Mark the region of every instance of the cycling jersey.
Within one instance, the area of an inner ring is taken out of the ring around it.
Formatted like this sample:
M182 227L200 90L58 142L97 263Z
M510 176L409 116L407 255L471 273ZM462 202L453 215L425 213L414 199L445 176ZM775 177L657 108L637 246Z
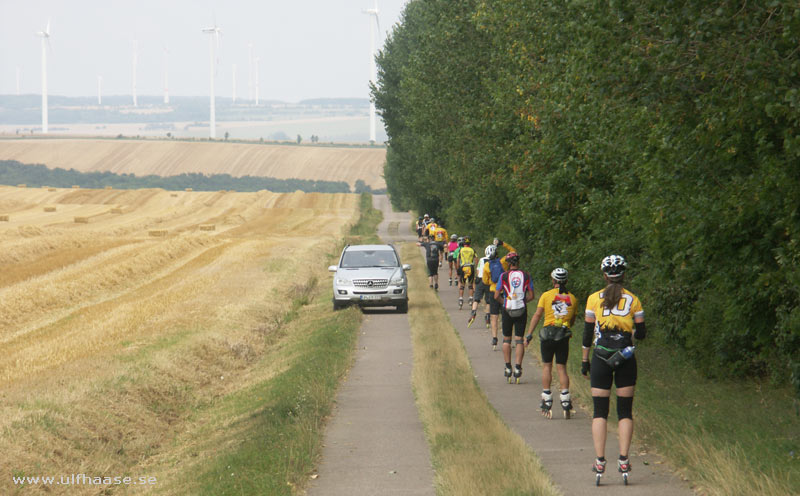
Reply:
M559 288L554 288L541 295L537 307L543 309L544 315L543 326L562 326L571 327L574 322L576 315L577 300L572 293L559 294Z
M640 300L628 290L623 288L620 300L614 309L606 309L603 305L603 291L598 291L589 296L586 307L586 318L595 318L595 335L594 344L613 349L621 348L631 344L634 327L634 318L644 318L644 311Z
M475 266L475 259L476 255L474 249L471 248L471 246L463 246L459 252L458 257L458 264L460 267L467 266Z
M446 230L442 227L438 227L432 231L432 235L435 241L438 242L443 242L447 240L448 238L448 234Z

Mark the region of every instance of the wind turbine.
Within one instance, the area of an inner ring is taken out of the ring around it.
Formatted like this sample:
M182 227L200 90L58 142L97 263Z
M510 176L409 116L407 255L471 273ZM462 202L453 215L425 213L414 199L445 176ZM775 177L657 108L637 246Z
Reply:
M253 100L253 59L252 50L253 44L248 42L248 100L251 101Z
M376 84L377 75L376 70L375 56L376 32L380 33L379 14L377 4L377 0L375 0L374 8L361 11L370 16L369 24L370 28L370 81L372 85ZM376 111L374 101L370 98L370 142L373 143L376 141ZM375 22L373 23L373 17Z
M259 76L259 67L260 57L256 56L254 59L255 73L255 105L258 106L259 104L259 83L260 85Z
M164 98L163 100L164 104L169 104L168 74L169 50L167 46L163 46L164 72Z
M138 106L137 103L137 75L138 53L138 40L132 40L132 98L134 107Z
M220 29L215 25L200 30L204 33L209 34L210 62L210 115L209 138L214 139L216 138L215 106L215 89L214 82L216 70L215 50L218 46Z
M235 104L236 100L236 72L237 68L236 64L232 64L232 104Z
M48 133L48 111L47 78L47 61L46 52L49 45L50 31L50 19L48 21L45 29L36 33L41 39L41 54L42 76L42 133Z

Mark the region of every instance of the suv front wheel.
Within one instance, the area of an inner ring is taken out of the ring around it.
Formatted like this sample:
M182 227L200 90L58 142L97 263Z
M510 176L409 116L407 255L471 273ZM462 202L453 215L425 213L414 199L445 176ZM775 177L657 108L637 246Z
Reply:
M398 307L396 307L397 312L402 313L404 314L408 312L408 301L406 301L396 306Z

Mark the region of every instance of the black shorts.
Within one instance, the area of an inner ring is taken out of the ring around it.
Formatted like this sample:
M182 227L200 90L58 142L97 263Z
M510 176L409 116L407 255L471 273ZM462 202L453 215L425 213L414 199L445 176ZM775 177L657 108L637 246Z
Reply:
M470 286L474 283L475 279L475 268L471 267L470 275L466 277L462 266L460 273L460 279L461 283Z
M523 338L527 324L527 310L520 317L512 317L503 309L502 326L502 332L504 337L511 337L512 333L512 329L514 335L519 338Z
M439 247L439 250L440 256L443 256L445 246L445 242L443 241L436 241L436 243Z
M421 237L422 235L422 228L417 228L416 230L418 237Z
M482 279L478 278L475 288L474 301L479 302L483 298L488 305L493 297L493 293L489 289L482 281Z
M635 356L625 361L614 371L605 361L594 353L591 360L590 382L592 388L610 390L613 382L617 389L635 385L637 378L637 364Z
M427 259L427 263L428 273L429 276L433 276L438 275L439 262L438 259Z
M490 315L499 315L502 307L501 303L494 299L494 292L490 292L490 311Z
M566 364L569 352L569 338L565 338L557 341L549 339L540 341L540 347L543 363L552 363L554 355L555 357L556 364Z

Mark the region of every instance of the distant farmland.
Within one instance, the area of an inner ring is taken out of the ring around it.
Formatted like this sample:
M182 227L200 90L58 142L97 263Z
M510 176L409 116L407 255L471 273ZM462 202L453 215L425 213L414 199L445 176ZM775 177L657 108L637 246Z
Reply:
M228 174L235 177L248 176L336 181L346 181L352 188L359 179L375 190L387 187L382 176L386 153L385 148L327 147L257 144L95 139L23 139L19 140L0 140L0 159L13 160L29 164L43 164L51 168L74 169L83 172L98 172L107 171L123 174L173 176L185 173Z

